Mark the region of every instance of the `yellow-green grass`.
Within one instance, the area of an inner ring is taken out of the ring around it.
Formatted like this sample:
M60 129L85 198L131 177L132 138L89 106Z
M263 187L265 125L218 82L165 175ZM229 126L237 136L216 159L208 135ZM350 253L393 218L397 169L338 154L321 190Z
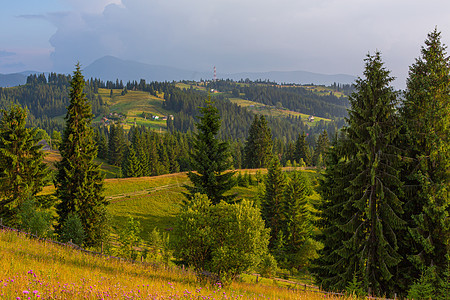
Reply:
M284 287L278 286L269 280L258 284L242 282L234 282L225 287L200 283L192 272L174 268L165 268L154 265L135 263L87 254L70 248L41 241L31 240L16 232L0 231L0 290L0 299L231 299L323 299L325 295L317 293L290 290ZM326 299L346 299L329 295Z
M101 164L101 170L102 172L105 176L105 178L116 178L120 172L120 167L108 164L107 162L101 159L96 158L95 161L96 163ZM45 151L45 153L44 162L48 165L49 169L54 171L56 169L55 164L57 162L61 160L61 156L58 150L49 150L49 151Z
M196 82L191 84L184 83L178 82L177 84L176 82L176 87L180 88L181 89L188 89L192 88L196 90L202 91L206 91L206 87L204 86L197 85L197 83Z
M182 202L185 196L181 193L186 191L183 185L189 183L186 173L182 172L183 173L169 174L151 177L127 178L115 178L105 179L104 184L104 194L109 203L108 208L111 218L112 225L116 232L118 232L125 227L127 218L131 217L140 222L142 229L141 237L147 242L149 239L149 235L155 227L161 231L169 230L174 227L176 216L180 211ZM253 185L248 187L235 187L229 192L232 194L237 194L237 199L248 199L253 200L257 192L257 187ZM309 179L313 184L319 175L315 170L301 170ZM243 175L247 173L254 175L259 171L261 174L267 173L267 169L243 169L238 171ZM42 194L52 194L55 190L52 185L44 188ZM315 202L319 201L319 196L315 191L309 198L311 202ZM294 168L284 168L285 171L289 171ZM311 206L310 210L315 210Z
M316 94L322 96L331 94L330 93L330 92L335 96L339 98L345 96L342 92L336 91L329 87L321 86L317 86L314 85L310 86L301 86L311 91Z
M314 120L311 122L308 121L309 115L297 112L282 108L277 108L268 106L261 103L256 102L239 98L230 98L231 102L243 107L245 107L250 111L256 114L260 114L265 116L278 117L283 117L294 116L299 118L304 121L306 121L311 126L315 126L318 122L322 120L326 122L332 121L330 119L314 116Z
M155 97L147 92L139 91L128 91L125 95L121 95L122 90L113 89L113 98L110 97L110 90L106 89L99 89L99 94L109 104L111 112L115 112L124 114L128 117L125 120L124 128L127 129L134 125L142 125L159 130L166 130L166 121L161 119L164 115L166 117L171 114L169 111L165 110L162 106L164 99L161 97ZM143 118L142 114L143 112L152 114L161 117L157 120Z

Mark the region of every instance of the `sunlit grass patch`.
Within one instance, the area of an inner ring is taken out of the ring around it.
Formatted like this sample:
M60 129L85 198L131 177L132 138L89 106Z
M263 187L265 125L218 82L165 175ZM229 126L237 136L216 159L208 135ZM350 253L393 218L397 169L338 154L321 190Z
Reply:
M21 234L0 230L0 239L0 299L7 299L232 299L324 299L323 294L299 290L288 289L280 284L276 284L270 279L264 279L257 284L250 282L234 282L224 288L218 284L207 284L199 282L193 272L172 267L168 268L162 266L136 263L82 253L71 248L26 238ZM346 299L341 297L326 296L327 299Z

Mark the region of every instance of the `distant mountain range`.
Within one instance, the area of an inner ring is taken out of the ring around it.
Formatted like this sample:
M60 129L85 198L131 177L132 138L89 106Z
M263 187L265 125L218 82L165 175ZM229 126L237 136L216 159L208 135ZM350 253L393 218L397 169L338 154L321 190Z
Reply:
M132 61L123 60L112 56L105 56L95 61L82 70L85 78L99 78L105 81L109 80L114 81L118 79L124 82L136 80L144 79L148 82L153 81L170 81L212 79L213 75L212 72L204 72L192 71L157 65L153 65ZM348 84L354 82L356 77L351 75L341 74L329 75L303 71L272 71L270 72L248 72L229 74L224 74L218 73L216 78L227 79L231 79L236 81L247 78L253 81L258 80L268 80L280 83L288 83L326 85L330 85L334 83ZM16 86L26 83L26 76L38 72L28 71L14 74L0 74L0 87Z
M10 87L15 86L22 85L26 83L27 75L20 73L14 73L12 74L0 74L0 87Z

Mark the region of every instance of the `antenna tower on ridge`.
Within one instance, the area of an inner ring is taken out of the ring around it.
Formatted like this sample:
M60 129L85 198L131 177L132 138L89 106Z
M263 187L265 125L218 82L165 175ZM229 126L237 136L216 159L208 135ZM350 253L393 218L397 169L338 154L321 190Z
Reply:
M216 72L216 68L214 65L214 79L213 77L214 83L217 79Z

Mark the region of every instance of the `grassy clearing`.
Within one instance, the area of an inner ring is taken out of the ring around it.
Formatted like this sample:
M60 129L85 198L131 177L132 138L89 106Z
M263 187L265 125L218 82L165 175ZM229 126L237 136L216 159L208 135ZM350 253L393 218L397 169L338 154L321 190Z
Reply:
M260 114L265 116L278 117L285 117L294 116L299 118L304 121L308 121L309 115L297 112L282 108L277 108L268 106L261 103L256 102L239 98L230 98L229 100L234 103L240 106L245 107L250 111L256 114ZM321 120L328 122L332 120L330 119L319 117L314 116L314 120L311 122L307 122L310 126L314 126Z
M177 84L176 82L176 87L177 87L181 89L191 89L202 91L206 91L206 87L205 86L197 85L197 83L196 82L191 84L184 83L178 82Z
M109 202L108 208L111 218L111 222L113 227L116 231L121 230L126 223L126 219L130 216L139 221L143 229L141 237L147 242L149 239L149 234L156 226L160 231L169 230L174 227L176 216L181 208L181 204L184 198L183 192L186 190L182 186L189 183L186 173L182 172L183 173L169 174L151 177L129 178L115 178L105 179L104 186L104 194ZM235 187L229 192L237 195L237 199L254 199L257 191L257 186L253 185L248 187ZM316 185L318 173L314 170L301 170L310 180L313 185ZM243 175L247 173L254 175L258 172L262 174L267 173L267 169L243 169L238 171ZM51 185L44 188L42 194L50 194L55 192L54 186ZM319 196L315 193L309 197L312 202L319 200ZM294 168L284 168L285 171L290 171Z
M162 97L155 97L147 92L139 91L128 91L126 95L121 95L122 90L117 89L113 89L113 96L110 97L110 90L106 89L99 89L99 95L109 104L111 112L115 112L124 114L128 117L125 120L124 129L128 129L135 125L143 125L158 130L166 130L166 121L161 119L155 120L151 119L147 119L142 116L142 112L150 113L159 117L171 115L170 112L162 108L162 106L164 99Z
M224 287L199 283L193 272L172 268L165 268L146 264L134 263L85 254L68 247L28 239L16 232L0 231L0 247L2 251L0 255L0 298L5 299L177 299L317 299L323 299L325 295L306 291L291 290L273 283L269 280L256 284L248 282L234 282L230 286ZM327 299L346 299L341 297L327 296Z
M309 86L301 86L308 90L320 96L323 96L331 94L339 98L346 96L341 92L337 91L334 91L332 88L323 86L318 86L313 85Z

